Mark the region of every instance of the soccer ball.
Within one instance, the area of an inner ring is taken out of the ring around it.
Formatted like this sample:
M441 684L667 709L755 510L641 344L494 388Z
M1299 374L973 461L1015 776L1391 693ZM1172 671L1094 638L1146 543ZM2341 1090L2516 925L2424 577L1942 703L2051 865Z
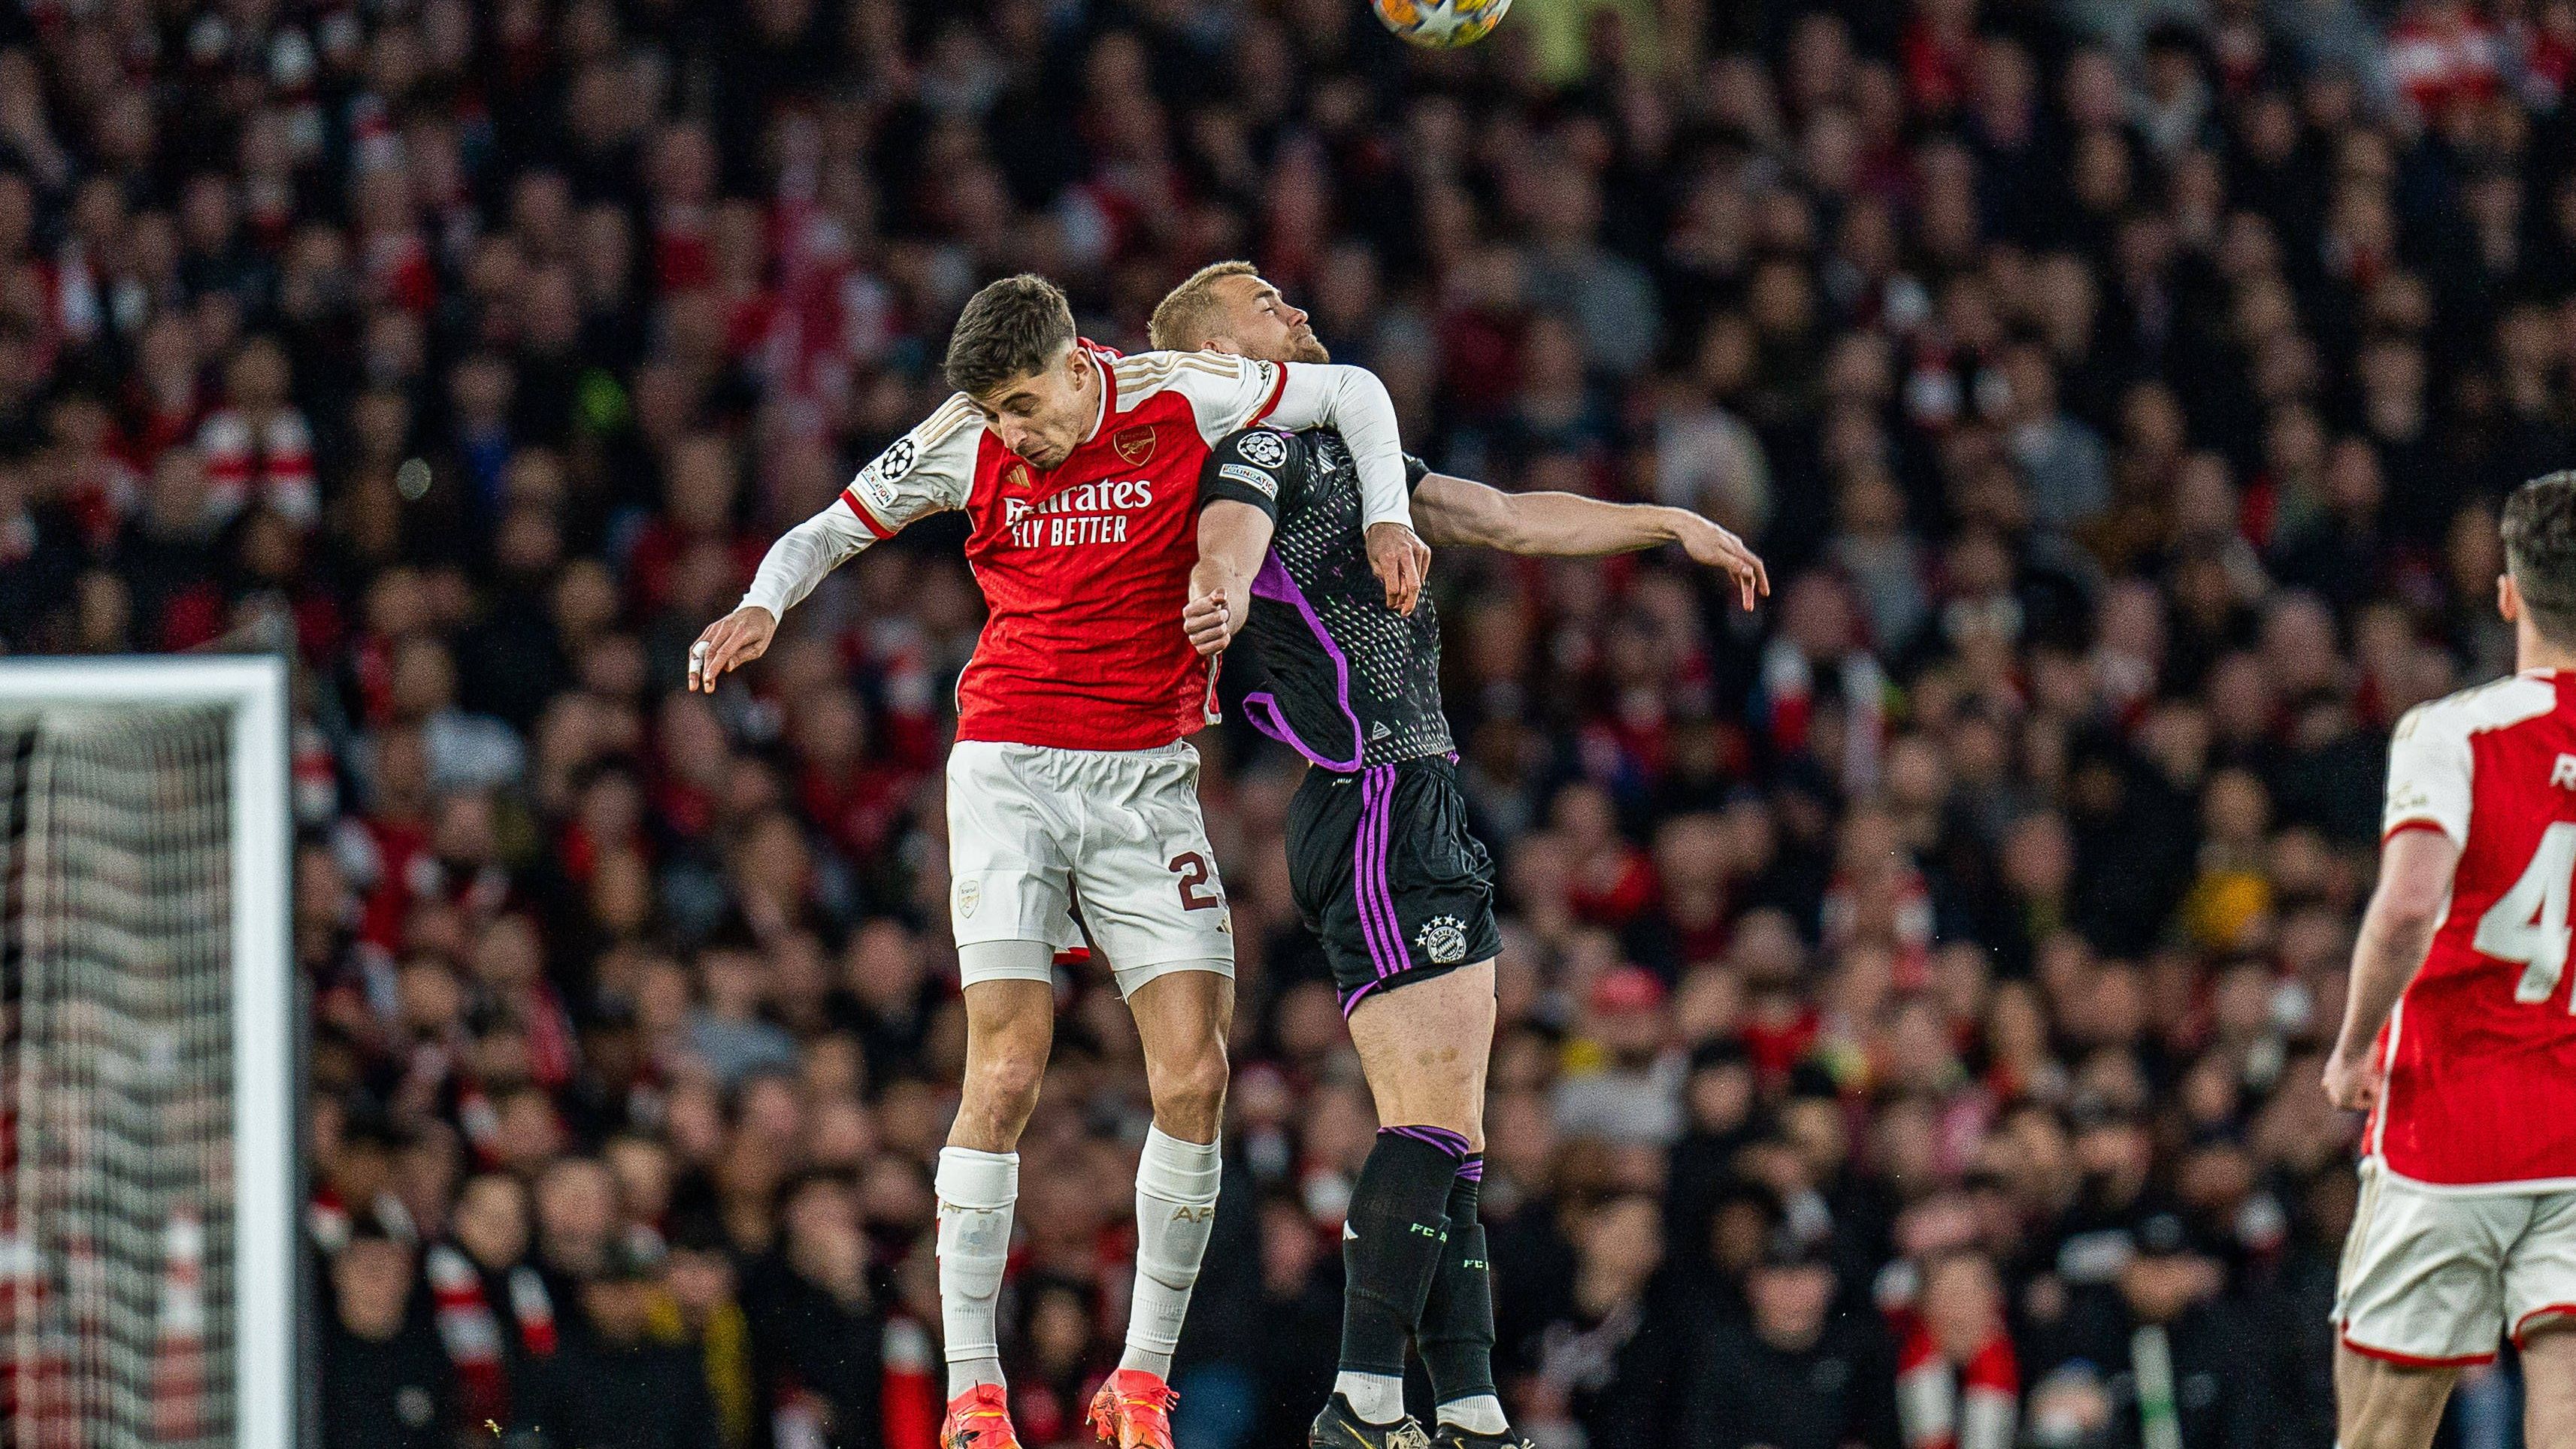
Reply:
M1504 19L1512 0L1371 0L1372 9L1388 29L1408 43L1435 48L1452 48L1468 45L1485 37Z

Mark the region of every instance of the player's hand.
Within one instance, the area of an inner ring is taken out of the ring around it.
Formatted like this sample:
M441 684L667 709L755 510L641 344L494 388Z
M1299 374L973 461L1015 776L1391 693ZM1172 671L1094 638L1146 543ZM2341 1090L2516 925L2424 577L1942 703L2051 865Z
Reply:
M1390 520L1370 526L1366 532L1366 549L1372 571L1385 587L1387 605L1408 616L1416 606L1430 559L1430 549L1408 526Z
M1221 652L1229 643L1234 630L1226 593L1221 587L1190 600L1185 609L1183 619L1185 632L1196 651L1203 656L1213 656Z
M2329 1100L2336 1106L2347 1110L2367 1112L2374 1106L2379 1084L2372 1048L2366 1046L2354 1052L2338 1042L2323 1071L2322 1085Z
M762 657L772 641L779 621L767 608L746 605L709 626L690 649L687 679L687 689L713 694L722 675Z
M1679 540L1688 556L1698 563L1726 571L1737 580L1742 607L1748 612L1754 610L1757 596L1767 597L1771 591L1764 563L1739 536L1701 515L1680 509Z

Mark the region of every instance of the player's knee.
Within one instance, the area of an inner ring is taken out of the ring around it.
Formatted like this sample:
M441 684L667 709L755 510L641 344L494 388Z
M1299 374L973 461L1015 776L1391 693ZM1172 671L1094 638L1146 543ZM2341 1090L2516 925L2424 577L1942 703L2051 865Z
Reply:
M1023 1119L1035 1108L1046 1064L1043 1051L1002 1050L979 1060L970 1074L974 1096L980 1097L1000 1117Z
M1168 1055L1166 1060L1149 1064L1149 1086L1158 1118L1213 1130L1220 1119L1229 1080L1229 1063L1224 1043L1212 1036L1188 1050Z

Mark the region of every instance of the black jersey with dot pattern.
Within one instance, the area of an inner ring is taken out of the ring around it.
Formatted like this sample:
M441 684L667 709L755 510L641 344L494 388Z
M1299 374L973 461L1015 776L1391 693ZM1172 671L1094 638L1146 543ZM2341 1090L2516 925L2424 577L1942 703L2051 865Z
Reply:
M1250 642L1271 677L1270 686L1247 697L1246 708L1256 725L1327 770L1350 771L1448 753L1454 749L1439 694L1439 635L1435 610L1426 591L1409 617L1390 608L1365 552L1359 480L1354 460L1340 434L1324 428L1295 433L1252 427L1228 436L1214 448L1202 472L1201 504L1225 498L1257 506L1275 519L1273 542L1253 583L1249 615L1236 647ZM1408 456L1407 485L1417 485L1428 469Z

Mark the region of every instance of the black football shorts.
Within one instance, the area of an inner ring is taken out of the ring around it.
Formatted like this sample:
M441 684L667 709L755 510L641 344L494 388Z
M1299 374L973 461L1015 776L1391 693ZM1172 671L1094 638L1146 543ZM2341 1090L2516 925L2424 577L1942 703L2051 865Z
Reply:
M1312 768L1288 807L1286 845L1294 897L1306 924L1319 935L1346 1017L1365 997L1494 958L1501 947L1494 909L1494 866L1490 855L1468 830L1466 802L1450 759L1433 756L1346 773Z

